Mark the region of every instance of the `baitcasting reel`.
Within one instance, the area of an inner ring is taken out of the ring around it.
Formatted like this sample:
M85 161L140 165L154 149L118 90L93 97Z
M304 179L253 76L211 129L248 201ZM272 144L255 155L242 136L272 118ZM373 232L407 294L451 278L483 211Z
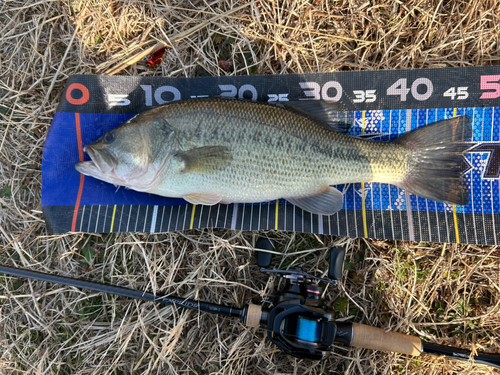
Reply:
M269 309L258 307L249 309L249 314L246 321L247 325L266 328L270 340L287 353L297 357L317 360L322 358L329 352L336 337L348 337L350 332L342 330L334 321L334 317L321 300L321 287L315 282L322 281L335 285L342 277L345 254L345 249L330 248L330 261L328 275L329 279L322 279L306 273L299 268L284 271L280 270L269 269L273 254L260 250L274 250L274 243L266 238L259 238L256 244L257 252L257 263L261 268L261 272L276 273L289 280L286 290L276 297L273 308Z

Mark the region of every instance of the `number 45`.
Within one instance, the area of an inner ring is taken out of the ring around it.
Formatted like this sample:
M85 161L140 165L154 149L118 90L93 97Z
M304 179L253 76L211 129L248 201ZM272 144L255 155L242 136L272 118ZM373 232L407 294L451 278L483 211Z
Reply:
M455 100L455 96L457 100L462 100L467 99L469 95L468 90L467 92L468 87L462 87L454 88L456 87L451 87L442 95L445 97L450 97L451 100Z

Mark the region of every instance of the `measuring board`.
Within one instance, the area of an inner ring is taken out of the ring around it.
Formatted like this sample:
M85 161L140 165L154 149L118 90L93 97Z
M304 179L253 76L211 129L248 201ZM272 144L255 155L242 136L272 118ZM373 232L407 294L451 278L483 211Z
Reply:
M184 78L97 76L73 76L69 78L45 142L42 166L42 206L49 233L83 232L96 233L121 232L163 232L212 227L240 230L280 230L370 238L496 245L500 239L499 177L500 173L500 67L483 67L385 71L344 72L309 74ZM236 97L262 101L323 100L340 102L355 120L348 133L355 136L370 136L375 140L388 141L418 127L454 116L467 114L473 121L473 138L463 161L463 170L472 193L468 206L454 206L428 200L409 194L394 186L382 183L362 183L338 186L344 193L344 209L331 216L311 214L282 200L258 204L240 204L205 206L189 204L181 199L164 198L119 187L79 174L74 168L76 162L90 159L83 153L83 147L140 112L174 100L209 96Z

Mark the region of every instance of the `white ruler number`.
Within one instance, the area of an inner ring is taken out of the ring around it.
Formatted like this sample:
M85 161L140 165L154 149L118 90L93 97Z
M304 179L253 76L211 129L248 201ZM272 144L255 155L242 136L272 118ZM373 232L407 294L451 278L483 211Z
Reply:
M322 99L328 101L337 102L341 99L343 90L341 84L336 81L328 81L322 86L315 82L299 82L300 87L301 87L306 98L300 99L301 100L320 100Z
M179 100L181 99L181 95L180 91L176 88L172 86L161 86L156 89L153 94L152 85L139 85L144 90L145 94L145 102L146 106L153 106L153 97L157 104L164 104ZM164 97L170 97L169 100L165 100ZM167 93L166 96L162 94Z
M365 90L367 91L359 90L353 90L353 92L356 98L356 99L351 100L355 103L360 103L364 102L369 103L375 102L377 98L376 94L376 90Z
M131 102L128 98L128 94L108 94L108 102L110 107L121 106L126 106L130 104Z
M387 95L400 96L400 100L404 102L407 100L407 95L411 92L413 98L419 101L424 101L430 98L433 92L433 85L431 81L427 78L418 78L412 83L411 88L408 88L406 78L401 78L392 85L387 89ZM425 93L419 93L418 90L419 86L425 86Z
M219 89L222 91L221 94L222 97L228 97L233 98L237 97L241 99L245 98L245 93L249 92L251 96L251 101L256 101L258 97L257 90L253 85L247 84L242 85L239 89L236 86L228 84L230 85L219 85Z

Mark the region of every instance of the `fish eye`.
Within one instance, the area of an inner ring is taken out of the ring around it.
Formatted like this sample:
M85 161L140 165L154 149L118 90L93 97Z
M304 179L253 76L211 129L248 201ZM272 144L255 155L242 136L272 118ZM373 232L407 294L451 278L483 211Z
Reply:
M115 135L113 133L109 133L105 135L103 139L105 143L110 143L115 139Z

